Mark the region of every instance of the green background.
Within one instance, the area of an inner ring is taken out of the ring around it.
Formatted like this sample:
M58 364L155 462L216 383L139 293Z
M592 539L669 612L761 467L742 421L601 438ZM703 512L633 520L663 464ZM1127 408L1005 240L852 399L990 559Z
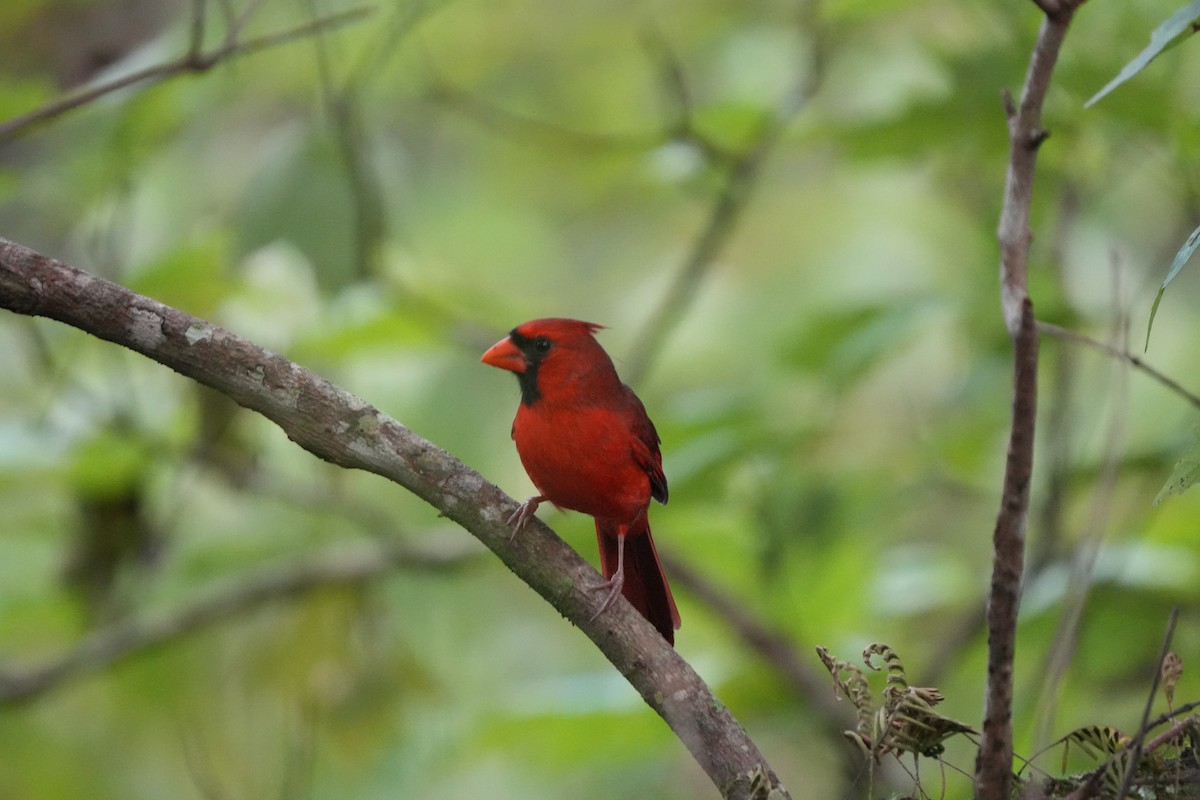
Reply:
M477 362L482 350L522 320L572 315L609 326L600 339L644 401L661 434L672 502L651 512L660 551L697 572L786 639L819 679L818 692L793 684L687 585L675 587L683 622L676 645L745 726L796 798L863 796L868 777L847 772L849 745L828 728L816 644L849 661L875 640L901 653L913 684L940 686L945 715L980 726L985 648L981 619L1009 420L1011 347L1000 316L995 235L1008 152L1001 91L1019 92L1041 15L1033 3L963 0L722 3L465 0L380 4L354 23L100 99L0 145L0 235L211 320L301 363L377 406L522 499L532 492L508 435L519 393L511 377ZM143 619L170 619L199 598L235 592L265 574L403 547L417 562L247 606L113 666L0 707L0 798L695 798L717 793L674 736L584 638L467 535L394 485L318 462L269 424L150 361L55 323L0 314L0 676L51 662L88 633ZM1200 624L1200 495L1153 499L1192 444L1196 412L1187 400L1096 350L1045 338L1027 575L1016 663L1016 751L1027 756L1082 724L1137 730L1170 607L1182 607L1174 645L1186 664L1176 703L1195 699ZM1031 293L1040 318L1140 352L1150 302L1176 250L1200 220L1200 54L1186 41L1088 111L1082 104L1138 53L1174 5L1093 0L1078 13L1048 96L1032 219ZM162 4L157 24L137 2L6 2L0 10L0 120L50 102L83 76L98 83L187 53L194 5ZM1164 295L1146 360L1194 389L1197 278L1187 269ZM334 0L255 3L235 42L243 44L352 7ZM931 796L968 797L975 751L959 737L940 764L922 759L919 782ZM591 520L545 509L540 516L594 562ZM206 4L205 50L219 48L243 2ZM892 765L879 769L874 792L913 791L914 780ZM128 56L96 75L80 66ZM1057 774L1058 749L1037 764Z

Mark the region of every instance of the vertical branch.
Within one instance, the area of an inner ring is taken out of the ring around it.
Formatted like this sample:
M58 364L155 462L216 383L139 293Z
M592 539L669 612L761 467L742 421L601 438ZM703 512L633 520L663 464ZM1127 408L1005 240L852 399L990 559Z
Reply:
M1032 238L1029 220L1029 212L1038 150L1050 133L1041 126L1041 111L1057 58L1074 10L1073 4L1052 14L1048 11L1032 54L1019 106L1014 106L1010 96L1004 95L1010 142L1010 158L1006 175L1003 206L998 231L1001 258L1000 275L1002 308L1010 336L1017 337L1025 302L1028 298L1027 270L1029 249Z
M1006 800L1011 794L1013 747L1012 732L1013 678L1015 642L1024 560L1025 527L1028 514L1037 400L1038 333L1032 302L1025 296L1014 341L1015 361L1011 430L1001 502L993 537L993 571L986 616L988 635L988 658L985 715L976 768L976 796L981 800Z
M1029 215L1038 148L1049 134L1041 125L1041 110L1057 58L1075 10L1083 0L1041 0L1038 4L1046 14L1033 50L1019 106L1006 94L1005 98L1010 144L1010 158L1006 176L1003 206L997 232L1000 250L1000 283L1002 312L1014 346L1014 380L1011 429L1002 496L994 531L993 573L987 611L988 659L984 722L976 768L976 795L979 800L1006 800L1011 796L1013 751L1012 720L1015 639L1024 564L1024 549L1033 463L1037 397L1038 329L1028 289L1028 256L1032 238Z

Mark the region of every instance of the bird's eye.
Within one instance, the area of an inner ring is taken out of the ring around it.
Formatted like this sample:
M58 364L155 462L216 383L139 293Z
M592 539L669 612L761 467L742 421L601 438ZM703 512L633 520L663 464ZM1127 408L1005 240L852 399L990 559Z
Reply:
M539 353L545 353L551 348L552 344L550 339L544 336L534 339L533 344L535 351Z

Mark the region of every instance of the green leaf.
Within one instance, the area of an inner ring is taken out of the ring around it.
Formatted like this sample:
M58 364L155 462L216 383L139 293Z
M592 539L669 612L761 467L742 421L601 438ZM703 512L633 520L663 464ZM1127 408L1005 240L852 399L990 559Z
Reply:
M1153 302L1148 321L1146 339L1144 349L1148 349L1149 338L1152 326L1156 313L1165 290L1170 283L1178 274L1196 250L1200 245L1200 227L1197 227L1189 236L1176 255L1169 271L1159 289Z
M793 367L821 375L838 385L845 386L858 379L877 363L913 330L917 321L929 306L919 300L897 306L873 304L848 307L816 315L792 338L794 343L784 351L785 360Z
M1200 479L1200 435L1197 435L1190 450L1178 461L1169 479L1155 498L1154 505L1158 505L1171 495L1180 495L1186 491Z
M1197 30L1197 21L1200 17L1200 0L1193 0L1186 6L1178 10L1152 32L1150 44L1122 68L1118 75L1085 103L1085 108L1090 107L1118 86L1131 78L1143 69L1157 56L1178 44Z

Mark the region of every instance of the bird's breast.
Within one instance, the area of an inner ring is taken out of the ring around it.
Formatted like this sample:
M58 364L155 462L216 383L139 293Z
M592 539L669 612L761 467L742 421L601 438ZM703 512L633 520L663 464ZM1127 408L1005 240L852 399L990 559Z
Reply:
M650 500L650 484L648 475L635 461L631 442L633 434L629 424L615 411L597 407L540 408L536 405L519 407L513 430L513 437L523 465L539 492L556 505L598 517L623 521L632 520L644 511Z

